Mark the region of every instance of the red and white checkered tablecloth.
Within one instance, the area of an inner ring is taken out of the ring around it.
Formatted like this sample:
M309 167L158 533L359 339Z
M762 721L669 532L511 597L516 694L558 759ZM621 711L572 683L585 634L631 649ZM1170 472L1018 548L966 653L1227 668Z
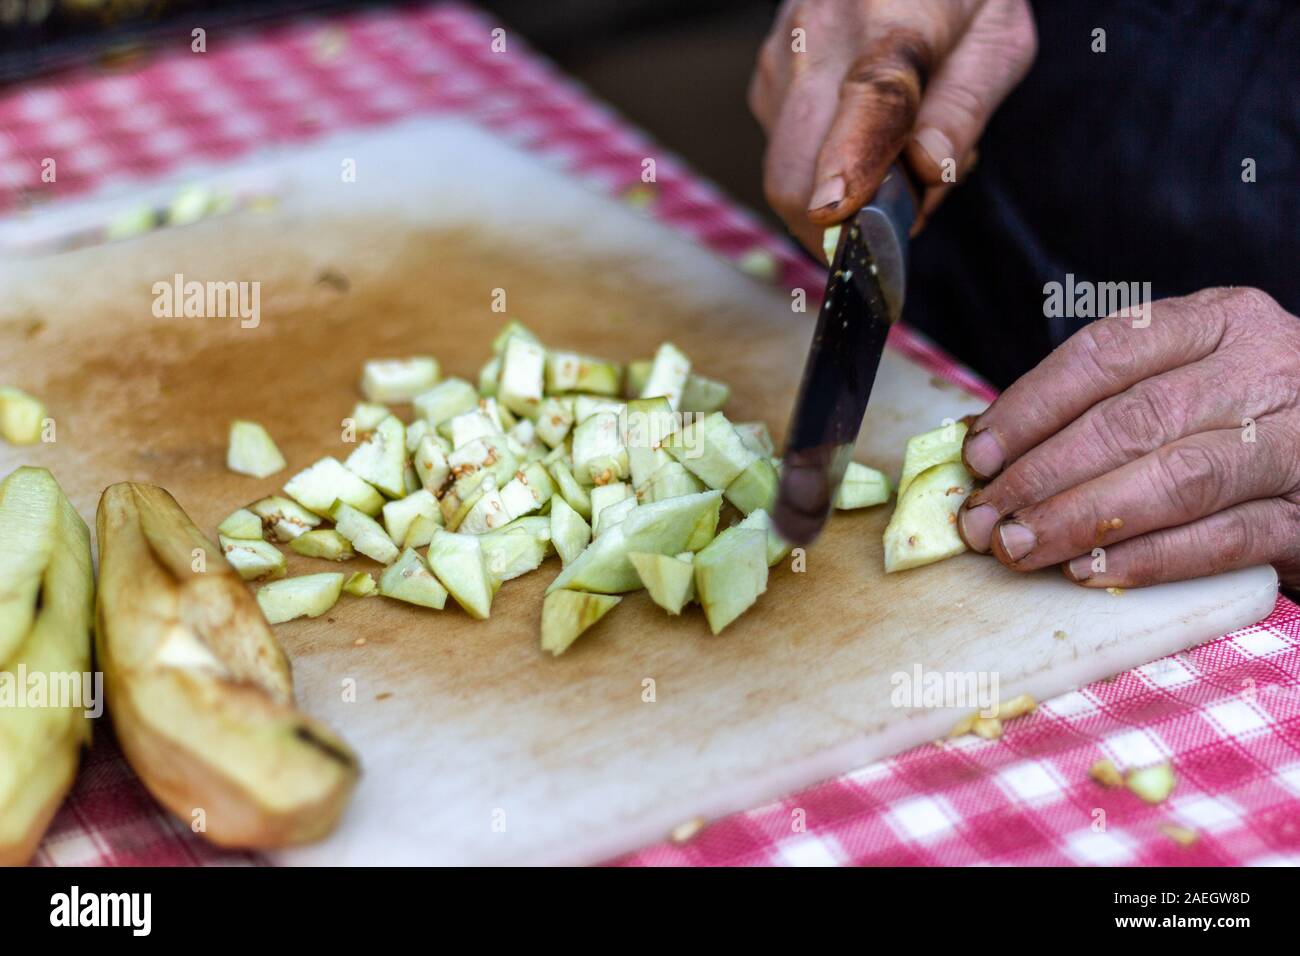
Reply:
M1300 864L1300 608L1282 598L1269 619L1206 644L1043 703L1035 714L1012 723L998 742L970 737L922 748L821 784L774 804L714 822L686 843L651 846L616 862L655 865L796 864ZM738 259L760 248L775 257L779 283L817 289L823 278L792 247L582 91L509 34L506 53L491 52L492 19L457 3L410 10L381 10L251 32L209 33L206 54L191 54L187 37L124 74L71 73L0 95L0 211L14 215L25 207L171 171L187 161L230 159L344 128L379 124L421 113L455 114L475 120L602 188L618 194L640 187L641 158L656 156L658 180L648 212L722 254ZM74 789L39 850L37 863L135 865L257 863L257 857L214 850L162 811L137 782L103 722ZM1105 790L1087 778L1087 767L1104 755L1123 767L1171 759L1179 782L1170 800L1150 807L1124 789ZM990 387L915 333L896 328L891 345L978 396L992 398ZM41 182L42 160L57 160L57 183Z

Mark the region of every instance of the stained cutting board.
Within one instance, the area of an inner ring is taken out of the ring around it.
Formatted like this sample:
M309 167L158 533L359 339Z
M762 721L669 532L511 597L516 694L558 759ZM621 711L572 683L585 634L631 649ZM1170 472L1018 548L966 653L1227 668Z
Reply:
M673 620L635 593L559 660L541 655L536 642L542 595L559 562L502 587L488 623L386 601L344 598L326 618L277 627L293 658L301 706L333 724L360 752L365 776L339 830L322 844L278 854L291 863L576 863L597 861L662 837L684 820L735 811L944 734L959 712L891 707L892 675L913 670L997 673L1003 697L1024 691L1041 699L1258 620L1274 605L1276 577L1267 567L1116 596L1073 587L1054 571L1020 576L974 554L888 578L882 573L880 536L889 507L837 516L800 573L780 565L759 605L717 638L696 608ZM508 309L554 344L625 360L648 356L666 338L686 349L702 372L732 383L731 417L769 421L779 441L812 327L811 316L792 313L788 291L767 287L675 235L467 125L427 122L335 140L241 168L281 191L279 206L71 253L5 261L0 270L0 378L44 397L57 423L57 442L28 449L0 448L0 472L27 462L51 467L89 522L103 487L123 479L161 483L209 532L233 508L278 489L291 473L325 454L346 454L338 423L352 409L362 359L431 351L449 373L473 378L503 317L490 309L494 289L505 289ZM897 473L906 437L981 406L895 354L886 355L859 446L859 459ZM189 279L260 281L261 324L245 330L234 319L155 318L152 285L178 273ZM292 469L264 482L234 475L223 468L227 422L237 417L261 420L280 443ZM112 197L0 224L2 244L104 211ZM290 554L291 574L332 568ZM341 182L344 159L356 160L357 183Z

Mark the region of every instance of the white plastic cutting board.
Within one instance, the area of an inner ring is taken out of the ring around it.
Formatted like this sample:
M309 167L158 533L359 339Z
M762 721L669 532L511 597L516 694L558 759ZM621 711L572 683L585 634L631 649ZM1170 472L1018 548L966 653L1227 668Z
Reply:
M364 777L339 830L324 843L277 854L287 864L590 863L656 840L687 819L739 810L945 734L960 712L893 708L891 677L914 669L997 673L1003 698L1025 691L1042 699L1259 620L1274 604L1276 577L1268 567L1115 596L1074 587L1052 571L1022 577L974 554L889 578L882 574L880 536L889 508L837 516L800 573L778 566L759 605L719 637L710 637L698 608L670 620L640 594L630 596L562 658L553 661L536 648L541 596L558 563L504 586L486 623L375 599L345 599L325 618L277 627L294 659L300 703L335 727L360 752ZM242 214L117 245L1 265L0 350L14 356L12 379L46 398L59 423L59 443L26 450L0 448L2 470L24 462L49 465L89 520L102 487L125 478L163 483L209 532L232 508L279 488L290 472L258 483L223 468L226 423L235 416L262 420L296 469L340 447L336 422L350 411L363 358L431 350L450 373L473 378L502 316L489 310L493 288L506 289L510 310L553 343L626 360L647 356L666 337L685 348L702 372L733 383L732 418L767 420L780 440L812 327L811 315L792 314L788 292L765 286L683 239L469 125L422 122L338 139L239 168L283 193L276 212ZM897 474L905 438L981 405L894 354L885 355L857 457ZM231 321L157 319L150 314L151 284L178 271L190 278L260 280L263 321L250 331ZM0 243L80 219L101 206L83 203L0 225ZM347 275L348 292L316 280L327 269ZM323 569L319 563L291 556L291 574ZM357 183L341 182L343 160L356 161Z

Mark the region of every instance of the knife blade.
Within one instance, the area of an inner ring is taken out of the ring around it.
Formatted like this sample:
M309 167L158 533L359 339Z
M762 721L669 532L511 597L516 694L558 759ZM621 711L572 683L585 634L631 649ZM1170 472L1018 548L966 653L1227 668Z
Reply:
M904 302L908 235L915 217L916 201L907 173L895 163L870 202L843 223L789 429L773 520L777 532L791 544L806 545L815 539L823 527L853 451L876 376L889 328L900 318Z

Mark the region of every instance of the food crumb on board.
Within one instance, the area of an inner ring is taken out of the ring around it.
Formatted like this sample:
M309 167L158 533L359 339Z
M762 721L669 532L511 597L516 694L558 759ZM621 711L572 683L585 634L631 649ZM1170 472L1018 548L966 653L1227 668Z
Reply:
M1059 630L1054 631L1052 637L1056 640L1061 641L1066 640L1067 636L1066 631L1057 629Z
M1102 786L1113 788L1122 786L1124 782L1123 777L1113 761L1104 757L1092 764L1088 771L1089 777Z
M1159 828L1162 833L1179 846L1186 848L1191 846L1199 840L1199 833L1194 829L1176 824L1167 822L1161 824Z
M1160 764L1129 770L1125 776L1125 784L1130 791L1149 804L1158 804L1163 802L1174 789L1176 781L1172 768L1167 761Z
M375 701L382 701L390 698L395 695L391 692L383 692L375 696Z
M697 816L675 827L670 833L669 838L674 844L683 844L688 842L701 832L707 825L707 819L701 816Z
M1000 704L993 716L988 717L977 711L966 715L959 720L949 732L949 738L959 737L972 732L985 740L999 739L1003 732L1003 720L1010 720L1033 712L1037 706L1036 698L1028 694L1021 694Z
M358 637L353 643L354 646L359 647L364 646L367 642L365 637Z
M1120 587L1107 587L1106 589L1107 593L1117 597L1124 595L1124 589Z

